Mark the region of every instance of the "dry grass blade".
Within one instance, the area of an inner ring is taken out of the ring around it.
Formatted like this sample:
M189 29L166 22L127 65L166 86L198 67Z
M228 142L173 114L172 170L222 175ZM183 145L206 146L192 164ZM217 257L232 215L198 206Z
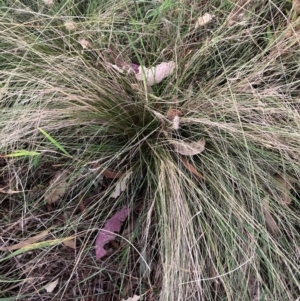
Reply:
M19 243L15 244L11 246L5 247L0 247L0 251L9 251L18 250L18 249L26 247L32 244L37 242L42 239L46 237L51 229L52 228L45 230L40 233L39 234L28 239Z
M3 187L0 187L0 193L5 194L17 194L23 192L21 191L11 190L11 189Z
M292 180L300 178L300 84L299 19L295 0L283 1L233 0L229 1L163 1L53 1L48 7L43 0L3 1L0 23L1 48L0 55L0 221L0 231L6 247L34 236L54 225L58 225L57 232L48 233L50 237L1 254L1 293L4 285L6 299L28 294L28 300L49 300L54 291L56 300L126 299L139 293L140 299L163 301L186 300L234 300L253 301L257 299L295 301L299 296L300 280L295 276L299 266L299 211L300 185ZM123 217L109 221L113 213L124 207L130 209L129 219ZM9 282L24 278L35 280L11 289ZM56 279L60 281L51 294L43 287ZM99 229L99 245L95 246L95 229ZM68 169L68 175L59 170Z

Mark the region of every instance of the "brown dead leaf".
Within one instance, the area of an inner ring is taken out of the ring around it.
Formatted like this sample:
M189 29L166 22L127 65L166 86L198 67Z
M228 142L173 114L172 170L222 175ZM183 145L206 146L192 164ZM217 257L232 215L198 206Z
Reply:
M80 212L84 212L85 211L85 207L82 199L79 201L78 208Z
M53 0L43 0L44 3L49 6L53 5Z
M199 154L204 151L205 147L205 139L203 138L197 141L187 143L187 142L176 140L169 140L169 141L174 147L175 152L176 152L182 155L188 156L192 156L198 154Z
M64 25L67 30L70 31L75 31L76 29L76 23L72 21L68 20L69 21L65 21Z
M192 164L189 163L186 157L182 157L182 162L188 170L196 176L201 179L206 180L206 178L194 168Z
M87 49L91 47L91 43L86 39L84 38L80 38L79 37L78 42L82 47L83 51L85 49Z
M273 178L277 187L280 191L282 195L282 201L283 205L290 205L292 202L292 200L289 194L290 194L290 190L292 189L292 183L293 181L287 178L289 177L286 176L284 177L278 174L274 174Z
M27 246L37 242L43 238L47 236L51 228L48 229L43 231L37 235L30 238L26 240L16 244L6 247L0 247L0 251L11 251L19 249Z
M67 188L67 182L69 174L70 173L66 170L62 171L58 171L52 179L49 184L49 190L46 192L45 197L45 202L49 205L56 203L57 203L66 192Z
M182 112L180 110L176 109L169 109L167 113L167 117L172 123L172 129L177 130L179 129L180 121L180 116L182 116Z
M257 0L237 0L234 8L228 16L227 20L227 24L230 26L234 25L234 24L242 22L242 21L246 14L249 7Z
M203 14L205 15L199 17L196 22L195 25L195 29L199 28L197 27L203 26L211 21L214 17L215 16L208 13Z
M119 178L123 175L122 173L113 171L109 169L104 169L106 170L102 171L103 176L107 177L105 178L114 179Z
M135 75L136 79L139 81L143 81L145 77L145 79L146 83L150 86L155 85L153 84L159 83L167 77L172 74L176 66L175 62L171 61L167 62L164 62L150 68L147 68L143 66L138 66L138 71Z
M296 12L300 13L300 0L293 0L293 8Z
M76 241L75 239L71 239L69 240L65 240L63 243L64 246L74 249L76 249Z
M55 279L57 280L51 282L47 284L44 288L48 293L52 293L55 288L59 282L59 279Z
M269 198L268 196L264 198L263 198L262 202L263 210L265 218L265 222L268 230L273 235L279 232L279 228L276 222L271 214L270 209L269 202Z
M121 193L121 192L125 191L127 187L127 183L130 177L131 177L132 171L128 171L127 173L123 175L121 179L116 184L115 189L111 195L112 198L117 198Z

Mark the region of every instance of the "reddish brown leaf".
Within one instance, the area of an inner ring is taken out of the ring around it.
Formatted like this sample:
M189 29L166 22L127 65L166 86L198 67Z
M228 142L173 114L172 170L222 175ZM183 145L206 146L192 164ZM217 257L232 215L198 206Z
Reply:
M201 179L206 180L206 178L200 173L195 169L193 165L189 163L186 157L182 157L182 162L188 170L196 176Z
M100 259L105 256L107 252L104 248L105 244L106 244L110 241L115 239L116 234L113 232L119 232L124 221L125 221L129 214L129 208L125 206L120 210L115 213L111 218L107 220L104 226L99 232L97 236L95 245L96 255L96 259Z
M283 205L290 205L292 202L292 200L290 196L290 191L292 188L292 183L288 178L287 176L284 177L278 174L277 174L273 176L273 177L276 183L277 188L280 190L282 197L282 201Z
M106 169L102 171L102 173L106 178L113 179L120 178L122 175L122 173L113 171L109 169Z

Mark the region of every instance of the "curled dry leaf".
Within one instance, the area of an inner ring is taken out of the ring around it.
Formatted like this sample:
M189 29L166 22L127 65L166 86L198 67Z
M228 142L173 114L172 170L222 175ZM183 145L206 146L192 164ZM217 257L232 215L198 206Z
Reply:
M233 26L234 24L242 22L242 21L246 14L250 6L254 4L253 2L258 0L238 0L234 8L230 13L228 16L227 21L227 23L229 26Z
M54 280L56 281L51 282L44 286L44 288L48 293L52 293L53 291L56 287L59 282L59 279Z
M193 165L188 162L187 158L183 157L182 160L182 162L188 170L196 176L201 179L206 180L206 179L201 173L197 171Z
M171 129L178 130L180 125L180 117L182 114L182 112L180 110L176 109L169 109L167 113L167 117L172 123Z
M75 31L76 29L76 23L72 21L66 21L64 24L65 28L69 31Z
M175 140L169 140L169 141L174 147L175 152L176 152L182 155L189 156L199 154L204 151L205 147L205 139L203 138L198 141L188 143L186 142Z
M74 249L76 249L76 241L75 239L72 239L68 240L64 240L63 243L64 246Z
M113 171L114 170L106 169L102 171L102 173L106 178L113 179L120 178L122 175L122 173Z
M177 130L179 129L180 122L180 118L178 115L174 117L173 120L172 125L172 129Z
M197 27L203 26L211 21L214 17L215 16L208 13L203 14L205 15L199 17L196 22L195 25L195 29L199 28Z
M151 86L155 84L159 83L167 77L172 74L176 66L175 61L164 62L157 65L149 68L133 63L128 63L120 59L115 58L115 64L107 63L106 64L108 67L117 71L120 73L134 74L138 81L142 81L145 79L147 85ZM83 47L87 48L86 43L82 43L83 41L79 42Z
M265 197L264 199L263 197L262 203L265 220L266 225L268 230L271 234L275 234L279 232L279 228L270 211L269 201L269 197Z
M122 192L126 190L127 184L128 181L132 173L132 171L128 171L116 184L115 189L113 193L111 195L112 198L117 198L121 193Z
M45 202L49 205L53 204L58 202L62 196L66 193L67 185L67 181L69 174L70 173L66 170L62 171L58 171L52 179L49 184L49 190L46 192L45 197Z
M292 203L292 200L289 194L290 194L290 190L292 189L292 184L287 177L282 177L281 175L277 174L273 176L275 183L277 187L280 191L282 195L282 201L283 205L288 205Z
M19 243L6 247L0 247L0 251L10 251L17 250L21 248L26 247L32 244L37 242L47 236L49 232L49 231L52 228L45 230L40 233L39 234L28 239Z
M83 38L80 38L79 37L78 42L82 47L83 49L87 49L91 47L91 45L89 41L87 39Z
M105 256L107 252L104 248L105 244L106 244L110 241L115 239L115 235L116 236L114 232L119 232L124 221L125 221L129 214L129 208L125 206L120 210L115 213L111 218L107 220L104 226L99 232L96 239L95 245L96 255L96 259L100 259Z
M43 0L44 3L49 6L53 5L54 1L53 3L53 0Z
M123 299L120 301L136 301L140 300L140 296L136 295L132 296L134 297L130 297L127 299Z
M167 62L164 62L154 67L148 68L141 66L138 67L138 71L135 75L137 80L141 81L145 78L146 83L150 86L151 86L160 82L167 77L172 74L176 66L175 62L171 61Z
M300 13L300 0L293 0L293 9L298 13Z

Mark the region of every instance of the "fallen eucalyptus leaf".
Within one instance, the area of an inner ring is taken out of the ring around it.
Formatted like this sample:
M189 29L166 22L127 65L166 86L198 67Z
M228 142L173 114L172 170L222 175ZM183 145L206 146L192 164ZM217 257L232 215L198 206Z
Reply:
M76 241L75 239L71 239L69 240L65 240L63 243L64 246L74 249L76 249Z
M53 0L43 0L44 3L49 6L53 5Z
M208 13L203 14L205 15L199 17L196 22L195 25L195 29L199 28L197 27L203 26L211 21L214 17L215 16Z
M275 234L279 232L279 228L277 224L270 211L269 201L269 197L265 197L264 199L263 197L262 203L265 220L266 225L268 230L271 234Z
M58 171L52 179L49 184L49 190L46 192L45 197L45 202L49 205L54 204L52 203L57 203L62 196L66 193L67 185L67 181L69 174L70 173L66 170L62 171Z
M115 188L114 192L111 195L112 198L117 198L121 193L121 192L125 191L127 187L127 183L132 173L132 171L129 171L118 181L115 187Z
M290 194L290 190L292 189L292 185L291 181L289 181L287 177L284 177L278 174L277 174L273 176L273 178L275 181L277 187L280 191L282 195L282 201L283 205L288 205L292 203L292 200L289 194Z
M120 301L136 301L140 300L140 296L136 295L132 296L134 297L130 297L127 299L123 299Z
M298 13L300 13L300 0L294 0L292 1L293 5L293 9Z
M165 62L161 63L154 67L148 68L141 66L138 67L138 71L135 75L137 80L142 81L145 79L146 83L150 86L159 83L164 79L173 73L174 70L176 66L175 62L171 61L167 62Z
M78 42L82 47L83 49L87 49L90 48L91 45L89 41L84 38L80 38L79 37Z
M59 279L56 279L56 280L47 284L44 288L48 293L52 293L53 291L56 287L59 281Z
M203 138L198 141L188 143L186 142L175 140L169 140L169 141L174 147L175 152L176 152L182 155L189 156L195 155L200 153L204 151L205 147L205 139Z
M195 167L193 165L189 163L186 157L183 157L182 160L182 162L189 171L196 176L201 179L206 180L206 179L201 173L197 171Z
M76 23L72 21L66 21L64 24L65 28L69 31L75 31L76 29Z
M254 2L258 0L238 0L235 5L235 6L228 16L227 20L227 24L230 26L232 26L239 23L242 24L247 24L243 20L251 5L254 6Z
M99 232L96 239L95 246L96 255L96 259L100 259L105 256L107 252L104 248L105 244L106 244L110 241L115 239L116 234L113 232L119 232L124 221L125 221L129 214L129 208L125 206L121 209L122 210L117 211L111 218L107 220L104 226Z
M172 123L171 129L178 130L180 125L180 117L182 114L182 112L180 110L176 109L169 109L167 113L167 117Z

